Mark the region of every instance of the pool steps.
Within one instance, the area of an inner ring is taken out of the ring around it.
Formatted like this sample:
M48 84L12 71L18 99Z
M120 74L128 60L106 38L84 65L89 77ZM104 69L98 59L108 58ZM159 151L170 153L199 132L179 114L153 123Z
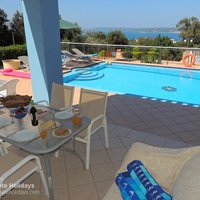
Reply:
M104 63L102 63L98 65L90 68L77 68L72 70L72 72L70 72L70 75L64 76L64 81L65 83L69 82L73 80L81 81L85 81L96 80L101 78L105 75L103 73L99 72L100 70L105 68L106 66L106 64Z

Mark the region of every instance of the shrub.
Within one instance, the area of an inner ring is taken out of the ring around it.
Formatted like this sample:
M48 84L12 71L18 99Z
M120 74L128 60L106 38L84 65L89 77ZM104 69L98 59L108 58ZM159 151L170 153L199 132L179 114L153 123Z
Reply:
M149 63L153 63L158 62L155 60L158 60L158 56L157 49L153 48L151 48L147 53L147 60Z
M103 58L105 57L106 53L106 51L104 50L102 50L98 52L98 57Z
M142 56L142 51L139 51L141 50L137 47L133 48L133 49L131 53L132 53L132 58L135 60L141 60Z
M16 59L18 56L27 55L27 50L25 45L12 45L10 46L0 47L0 66L2 66L2 60L7 59Z

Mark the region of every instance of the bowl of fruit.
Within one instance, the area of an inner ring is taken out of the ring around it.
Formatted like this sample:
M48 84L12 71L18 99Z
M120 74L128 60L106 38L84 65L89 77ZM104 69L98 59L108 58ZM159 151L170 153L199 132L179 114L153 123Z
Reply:
M17 119L21 119L25 117L28 112L28 107L20 106L21 107L13 108L10 110L11 114L11 116L16 118Z

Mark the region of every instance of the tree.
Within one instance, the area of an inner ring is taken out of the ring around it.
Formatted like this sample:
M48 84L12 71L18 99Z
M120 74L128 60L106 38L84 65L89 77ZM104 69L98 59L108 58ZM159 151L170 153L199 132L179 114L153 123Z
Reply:
M90 32L86 33L85 38L86 36L85 42L92 43L105 43L106 35L102 32L98 31L100 32Z
M126 36L120 31L113 31L109 33L106 38L107 43L111 44L115 44L126 45L128 44L128 40Z
M61 36L61 40L64 41L68 41L72 42L77 39L79 35L80 37L82 32L81 29L81 28L76 28L72 29L68 29L66 30L62 29L60 30Z
M199 19L195 17L190 17L192 18L185 18L179 21L176 26L180 32L180 36L189 44L191 42L193 42L195 44L200 44L200 23Z
M6 46L12 44L12 38L11 31L10 33L7 23L10 21L7 18L7 14L3 11L5 10L0 9L0 46Z
M14 36L14 42L17 44L24 44L25 42L25 36L24 25L22 12L21 14L19 11L15 11L17 12L15 13L10 24L11 26L11 30Z
M146 38L140 37L142 38L138 38L136 44L146 46L153 46L153 43L154 39L152 38L148 38L150 37Z
M100 31L98 32L96 32L94 36L98 41L105 41L106 37L105 33L104 33Z
M154 39L153 44L153 46L172 46L172 44L173 44L171 39L169 37L163 36L161 36L160 34Z

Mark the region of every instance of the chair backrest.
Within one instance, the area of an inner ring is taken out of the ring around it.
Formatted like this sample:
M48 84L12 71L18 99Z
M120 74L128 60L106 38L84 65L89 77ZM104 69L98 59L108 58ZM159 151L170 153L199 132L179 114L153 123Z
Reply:
M85 54L78 49L77 48L73 48L72 51L78 55L81 56L85 56Z
M21 56L17 57L24 65L29 66L29 61L28 56Z
M7 150L3 142L3 141L0 140L0 156L2 156L6 154L7 152Z
M75 56L70 52L66 50L62 50L61 53L64 55L71 57Z
M74 87L70 86L63 85L55 83L53 83L52 86L51 100L50 104L53 108L57 108L57 109L66 107L67 108L71 107L73 102L74 92Z
M16 94L16 86L19 81L19 79L13 79L8 81L7 81L1 85L0 86L1 95L3 96L14 95ZM2 93L2 91L6 91L6 93Z
M115 60L116 59L124 59L123 53L122 53L121 49L117 49L116 52Z
M81 89L80 96L80 100L79 104L81 109L81 113L85 115L91 119L93 119L99 116L100 115L105 115L107 102L107 93L105 92L95 91L93 90Z

